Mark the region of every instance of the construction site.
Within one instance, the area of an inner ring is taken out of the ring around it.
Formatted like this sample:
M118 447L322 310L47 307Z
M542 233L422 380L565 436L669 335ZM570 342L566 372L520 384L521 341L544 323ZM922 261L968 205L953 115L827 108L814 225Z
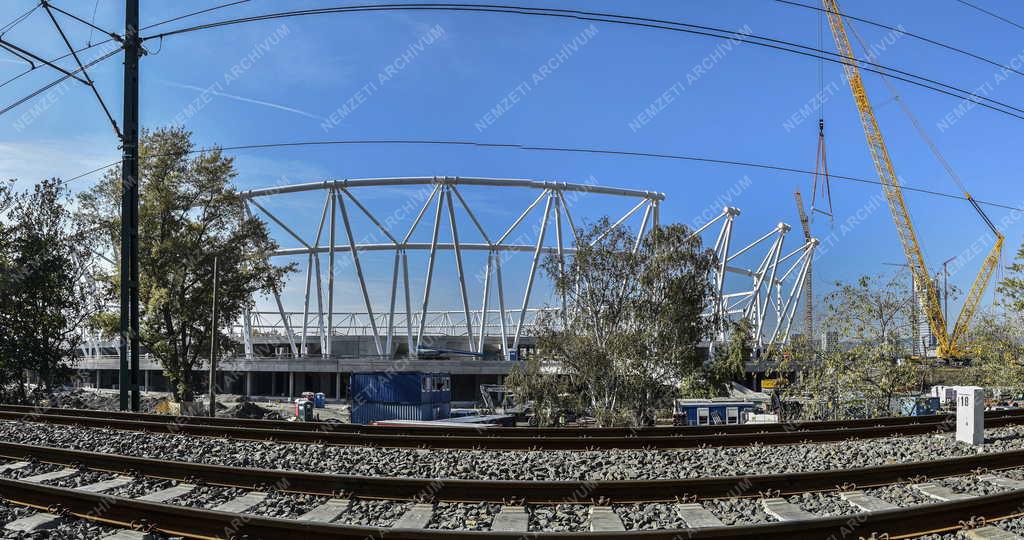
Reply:
M906 3L768 0L719 3L346 4L309 0L285 6L249 1L149 4L133 0L13 0L0 14L0 176L0 293L0 527L4 538L154 539L163 538L477 538L1024 539L1024 208L1016 168L1024 55L1018 51L1022 7L985 0Z

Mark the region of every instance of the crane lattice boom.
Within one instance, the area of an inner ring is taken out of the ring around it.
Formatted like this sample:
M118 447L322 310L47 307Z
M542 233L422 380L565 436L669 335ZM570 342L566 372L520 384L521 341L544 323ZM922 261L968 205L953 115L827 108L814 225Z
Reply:
M878 174L917 290L925 293L924 309L931 328L938 341L938 356L943 357L959 356L961 352L957 342L964 334L998 262L1004 238L994 226L971 196L967 194L969 200L996 235L995 245L986 258L961 311L952 334L947 331L946 323L940 304L937 290L927 269L922 251L902 193L901 187L864 86L840 12L837 0L822 0L839 54L845 58L844 68L859 114L873 161Z

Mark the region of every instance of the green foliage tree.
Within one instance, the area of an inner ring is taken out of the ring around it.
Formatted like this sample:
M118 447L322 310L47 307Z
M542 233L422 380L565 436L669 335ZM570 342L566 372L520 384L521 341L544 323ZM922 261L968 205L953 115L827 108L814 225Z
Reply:
M997 284L997 291L1001 296L1001 303L1009 309L1018 314L1024 314L1024 243L1022 243L1012 264L1007 267L1006 277Z
M915 366L906 359L906 337L909 333L913 298L904 280L896 278L888 280L881 276L863 276L853 283L836 282L836 288L825 297L827 313L824 330L839 339L841 345L829 350L821 351L810 361L799 361L795 354L786 356L781 369L794 369L800 372L799 380L788 386L785 392L786 399L800 399L804 405L801 418L818 420L869 417L891 415L896 397L914 387L919 375Z
M9 206L8 225L0 225L0 235L4 238L0 249L0 375L7 384L1 397L6 401L23 402L36 398L68 380L75 360L76 351L91 318L99 308L99 299L93 288L90 243L85 230L74 220L68 204L68 191L56 179L42 181L27 192L12 195L8 187L0 191L0 207ZM40 382L35 396L29 395L27 377L30 373Z
M551 311L539 321L538 351L540 358L551 360L559 384L542 383L539 389L524 382L527 377L511 377L522 385L514 389L518 395L533 400L539 409L555 410L574 403L578 411L594 415L600 425L626 424L637 425L654 423L657 410L668 406L678 384L691 373L701 369L705 355L696 346L714 327L714 319L703 316L714 291L707 277L715 258L685 226L677 224L656 228L634 247L635 237L626 227L609 230L610 222L605 218L580 233L575 254L564 266L556 256L548 257L542 265L554 284L555 295L564 299L564 310Z
M195 154L190 132L177 127L143 132L140 151L140 293L141 315L140 340L145 348L161 362L177 400L190 401L194 396L193 372L210 350L210 336L216 334L218 349L228 352L233 344L222 332L250 303L253 294L272 292L295 266L274 266L267 256L277 248L263 222L246 214L242 198L231 182L236 175L232 159L216 149ZM82 215L104 230L111 250L120 249L120 216L121 181L119 169L109 171L95 188L81 195ZM218 259L218 290L219 327L213 331L210 320L214 258ZM114 272L108 276L110 299L116 298L118 275ZM111 313L106 320L113 330L114 319Z
M967 335L965 347L971 360L970 366L964 370L961 383L986 387L1004 391L1009 394L1018 396L1024 393L1024 315L1011 311L988 310L977 315Z

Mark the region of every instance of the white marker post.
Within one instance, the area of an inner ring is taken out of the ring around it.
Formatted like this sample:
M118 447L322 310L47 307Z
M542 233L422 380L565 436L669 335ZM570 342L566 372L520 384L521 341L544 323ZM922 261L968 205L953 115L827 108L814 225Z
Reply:
M959 387L957 391L957 399L956 436L957 440L974 445L984 444L984 390L979 387Z

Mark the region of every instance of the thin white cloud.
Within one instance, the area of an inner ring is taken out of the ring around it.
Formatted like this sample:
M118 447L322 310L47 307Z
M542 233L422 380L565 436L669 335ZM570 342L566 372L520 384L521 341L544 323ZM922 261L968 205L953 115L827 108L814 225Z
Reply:
M193 90L200 92L207 92L213 95L232 99L243 102L260 105L296 114L320 121L325 121L325 118L294 108L274 103L245 97L218 91L211 88L203 88L198 86L168 81L160 81L164 84L175 87Z

